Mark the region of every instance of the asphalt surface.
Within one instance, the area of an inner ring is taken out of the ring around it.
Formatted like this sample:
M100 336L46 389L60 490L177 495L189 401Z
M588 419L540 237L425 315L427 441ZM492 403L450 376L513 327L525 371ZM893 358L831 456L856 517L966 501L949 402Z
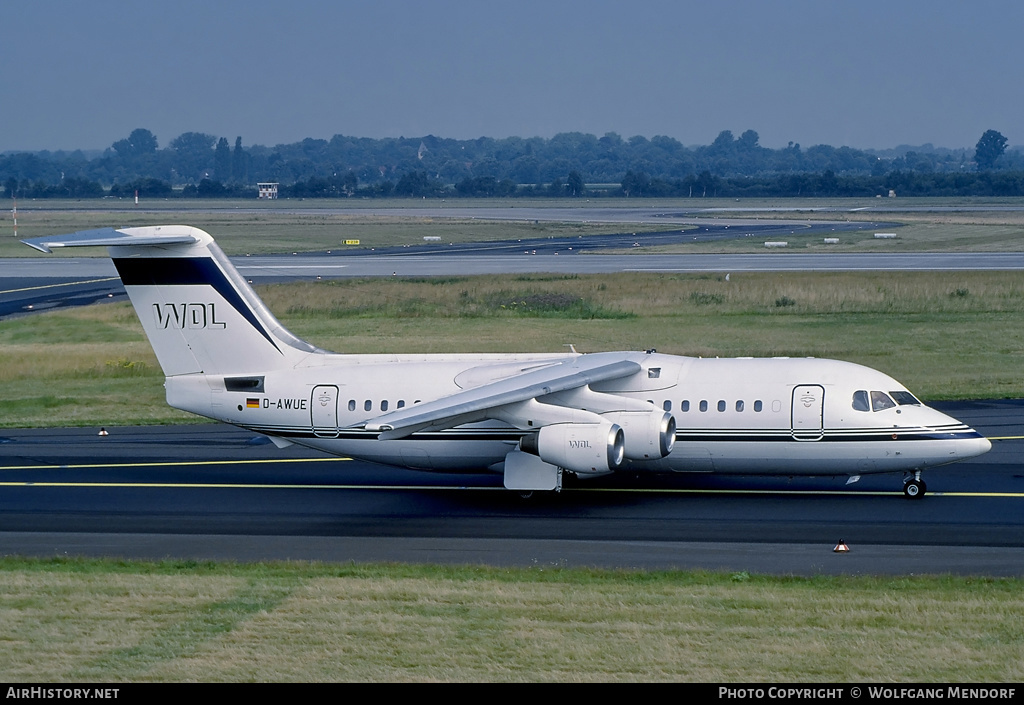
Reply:
M836 253L796 254L774 249L756 254L716 254L696 255L644 254L646 248L672 243L747 238L774 242L795 232L833 235L845 232L895 227L888 223L730 220L699 221L695 229L673 229L651 233L624 232L610 235L458 244L434 243L404 247L342 250L315 253L243 256L231 258L242 274L252 281L265 283L303 279L308 280L350 277L479 275L503 273L532 273L595 274L624 272L857 271L901 271L1024 270L1024 253ZM127 298L111 262L105 258L42 257L27 259L0 259L0 319L58 308ZM685 214L662 214L656 217L692 224ZM630 255L600 253L630 249ZM634 216L647 222L653 217Z
M668 255L632 254L628 256L553 254L483 254L467 251L457 254L440 251L433 254L385 254L350 256L336 254L268 255L232 258L242 275L257 283L354 277L397 276L462 276L506 273L521 274L539 273L588 274L628 272L851 271L917 271L1024 270L1024 253L1013 253L795 254L779 252L752 254ZM96 301L126 299L125 292L109 260L55 258L51 259L0 259L0 319L57 308L89 304Z
M99 436L96 429L43 429L4 431L0 441L0 553L234 560L412 561L446 563L708 569L796 575L945 573L1024 576L1024 472L1019 459L1024 430L1024 402L991 401L941 405L944 410L994 438L994 450L981 458L925 472L930 494L918 502L904 499L899 475L866 476L850 486L844 478L777 478L694 476L618 476L568 484L563 492L523 498L503 489L498 475L423 473L334 458L295 447L281 450L247 431L221 425L109 429L108 436ZM832 551L841 539L851 550L846 554Z
M672 228L661 232L636 234L630 231L610 235L473 243L433 243L404 247L335 250L331 252L233 257L233 262L247 278L262 282L325 278L381 276L434 276L500 273L528 273L544 271L579 273L625 271L637 267L683 266L689 259L655 257L574 257L584 251L635 249L681 242L706 241L752 237L772 239L793 233L855 231L892 226L882 223L846 223L754 222L733 220L698 224L695 229ZM0 259L0 318L127 297L111 262L105 258L65 258L49 256L29 259ZM722 267L722 262L707 262L710 267ZM664 214L662 220L677 220ZM637 219L651 220L637 213Z
M147 558L347 560L705 569L805 575L945 573L1024 576L1024 471L1019 460L1024 427L1022 402L1004 401L943 405L943 409L994 439L994 451L980 458L926 473L930 493L923 501L904 500L898 476L869 476L850 486L841 478L804 479L696 476L650 477L617 476L568 485L562 493L524 499L501 488L500 476L427 474L332 458L295 448L281 450L245 431L221 425L120 429L99 437L96 429L0 430L0 554L117 556ZM244 276L259 281L348 276L412 276L530 272L989 269L1024 269L1022 253L842 254L807 255L773 251L755 255L644 255L644 247L683 240L746 237L782 240L787 233L887 227L885 223L756 222L722 218L695 231L668 227L661 233L632 234L628 229L599 243L606 248L637 248L630 256L580 256L578 239L420 246L382 250L234 258ZM109 260L50 258L0 261L0 318L125 296ZM608 222L685 222L697 210L673 213L588 209L585 217ZM545 210L489 213L471 209L480 218L579 220L581 211ZM851 551L832 551L841 539Z

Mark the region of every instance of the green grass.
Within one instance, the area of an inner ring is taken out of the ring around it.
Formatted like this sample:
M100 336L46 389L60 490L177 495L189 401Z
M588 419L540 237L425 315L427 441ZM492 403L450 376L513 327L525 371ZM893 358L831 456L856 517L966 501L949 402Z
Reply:
M559 276L517 276L504 277L418 278L383 280L343 280L287 285L282 289L267 287L263 292L268 299L280 304L287 319L314 322L319 319L336 319L355 318L361 321L412 318L464 319L492 318L511 319L536 318L579 319L583 320L633 318L636 314L613 307L601 306L589 293L594 287L581 283L577 275Z
M108 203L37 202L30 206L19 205L18 239L13 238L12 222L0 222L0 257L36 257L38 252L22 244L19 240L96 228L175 224L193 225L210 233L226 253L233 255L303 251L318 251L430 244L440 249L450 243L559 237L578 237L621 232L627 227L634 232L664 230L664 225L538 222L531 220L492 221L470 218L377 216L367 212L368 208L425 207L421 202L374 202L370 204L332 201L279 203L273 207L296 209L273 211L263 204L252 202L176 202L164 209L147 204L144 210L134 210L128 205L113 211ZM64 248L60 256L105 257L105 248ZM423 236L441 237L438 243L425 243ZM456 207L479 206L474 202L457 202ZM345 240L359 240L359 245L345 245ZM428 203L431 208L443 207L441 203ZM344 212L327 212L328 208Z
M728 282L722 275L629 273L606 276L526 276L450 277L439 280L395 278L304 282L259 287L260 294L287 327L301 337L327 349L351 353L560 352L571 343L581 352L655 349L667 353L698 356L810 356L855 361L888 372L925 399L1024 397L1024 280L1015 272L905 273L733 273ZM0 346L5 360L0 370L0 427L174 423L195 418L165 406L162 374L129 304L120 303L49 312L0 322Z
M0 558L0 678L10 682L354 681L383 682L467 681L928 682L1019 682L1024 675L1024 638L1018 624L1024 600L1020 580L943 577L885 578L859 577L777 578L743 574L666 571L273 563L242 565L183 562L125 562L112 560Z
M445 243L590 235L608 233L661 231L675 226L662 223L563 223L527 220L503 221L443 217L445 209L503 208L512 213L521 208L639 208L659 212L665 209L732 209L706 211L699 216L709 222L742 218L761 220L880 221L901 223L896 240L874 240L874 231L839 234L840 244L824 244L828 232L805 236L798 228L787 239L790 250L863 251L1017 251L1024 249L1024 212L957 210L923 213L918 208L932 206L951 208L984 205L1020 205L1024 199L897 199L536 199L512 200L465 199L429 200L398 199L374 201L344 199L261 202L254 200L186 200L147 201L135 208L130 199L85 201L44 200L19 203L18 239L4 236L13 234L13 221L0 221L0 257L30 257L38 254L18 240L93 228L185 223L207 230L229 254L332 250L345 249L344 240L360 239L360 248L424 244L424 235L440 237L439 248ZM764 238L740 238L734 240L632 249L610 255L651 252L764 252ZM375 216L372 210L430 208L439 210L438 217ZM101 248L76 248L61 252L62 256L104 256ZM865 209L886 208L884 213ZM841 209L838 213L818 209Z
M776 578L744 574L371 565L159 563L0 557L0 678L9 682L362 681L1019 682L1024 676L1024 637L1019 625L1024 599L1020 580L941 577ZM259 288L286 326L319 346L351 352L560 351L571 342L581 351L657 348L663 352L698 355L811 355L856 360L891 373L926 398L1022 397L1024 314L1019 273L744 274L733 273L729 282L716 275L517 276L301 283ZM190 417L163 403L162 375L129 305L108 304L0 322L0 427L175 423ZM357 214L335 221L332 216L215 212L169 218L168 211L116 218L116 226L188 221L211 231L231 252L327 249L359 227L366 241L397 244L437 233L438 222L383 222ZM1017 223L922 223L918 248L951 248L962 235L964 249L1016 249ZM22 216L20 238L111 225L111 214L99 208ZM474 221L450 224L452 239L551 231L543 224L484 224ZM909 225L896 241L864 246L898 248L917 238ZM10 241L0 244L0 256L33 252ZM624 205L667 205L643 200Z

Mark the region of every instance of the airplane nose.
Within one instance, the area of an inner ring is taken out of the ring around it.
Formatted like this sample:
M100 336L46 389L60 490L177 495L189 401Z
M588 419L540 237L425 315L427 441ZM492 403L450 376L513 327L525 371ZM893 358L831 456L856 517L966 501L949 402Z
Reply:
M969 458L981 455L990 451L992 447L991 441L983 436L978 438L966 439L961 442L957 455L961 458Z

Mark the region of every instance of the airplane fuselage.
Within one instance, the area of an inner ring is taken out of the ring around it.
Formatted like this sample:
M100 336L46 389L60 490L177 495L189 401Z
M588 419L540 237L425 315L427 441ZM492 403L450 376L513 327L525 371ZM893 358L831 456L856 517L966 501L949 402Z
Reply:
M558 490L563 471L591 477L615 471L690 472L803 475L856 475L885 472L915 473L903 488L910 498L925 494L919 471L985 453L992 445L973 429L921 403L894 378L854 363L814 359L703 359L659 354L654 351L544 354L350 355L326 352L296 337L282 326L207 233L192 227L174 225L89 231L25 241L43 252L66 246L106 245L165 375L169 405L266 434L280 445L297 443L331 453L397 466L442 471L490 469L504 474L504 486L515 491Z
M757 358L703 359L653 353L640 356L641 370L633 375L590 385L595 392L633 398L673 414L677 424L675 448L664 458L626 461L631 471L814 475L862 474L919 470L978 455L988 449L990 442L964 424L918 402L899 382L875 370L847 362L806 358ZM527 431L493 419L447 429L422 431L398 440L379 440L379 433L361 428L367 420L394 410L445 397L533 365L542 366L578 356L558 355L413 356L405 355L318 355L315 366L240 377L188 376L166 380L170 405L309 447L386 464L445 471L497 469ZM538 398L538 402L558 404L558 399ZM622 353L594 353L590 357Z

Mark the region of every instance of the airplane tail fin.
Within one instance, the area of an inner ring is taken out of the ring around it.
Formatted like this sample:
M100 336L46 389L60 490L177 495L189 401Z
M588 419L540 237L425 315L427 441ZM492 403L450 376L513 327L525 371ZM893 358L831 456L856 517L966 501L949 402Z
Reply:
M294 336L281 325L231 263L210 235L199 229L186 226L155 226L121 229L102 229L22 241L44 252L60 247L106 245L165 375L169 377L188 374L247 374L291 367L309 354L322 351Z

